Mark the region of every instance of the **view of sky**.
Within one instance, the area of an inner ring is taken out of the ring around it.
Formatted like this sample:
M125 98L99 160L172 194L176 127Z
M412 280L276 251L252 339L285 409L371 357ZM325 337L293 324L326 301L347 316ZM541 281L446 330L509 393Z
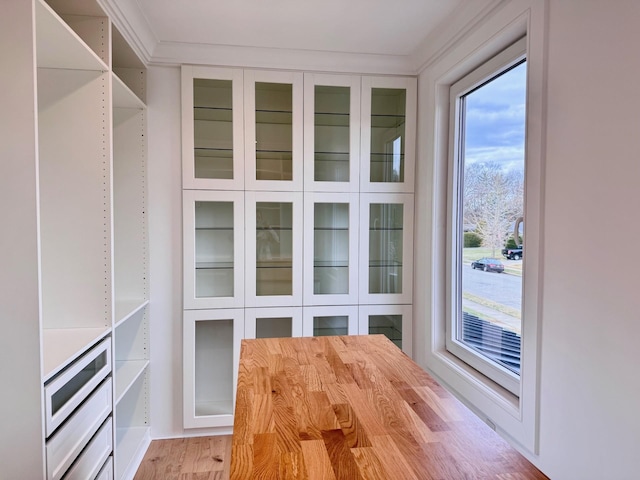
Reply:
M465 163L469 165L476 162L498 162L505 171L516 170L523 170L524 164L524 152L526 89L526 63L523 63L466 96L466 116Z

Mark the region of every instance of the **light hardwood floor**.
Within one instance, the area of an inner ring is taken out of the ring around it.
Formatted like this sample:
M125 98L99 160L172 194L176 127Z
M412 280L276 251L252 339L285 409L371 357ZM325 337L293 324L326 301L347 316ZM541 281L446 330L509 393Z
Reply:
M209 436L207 437L184 438L152 441L150 446L133 480L229 480L231 447L231 436Z

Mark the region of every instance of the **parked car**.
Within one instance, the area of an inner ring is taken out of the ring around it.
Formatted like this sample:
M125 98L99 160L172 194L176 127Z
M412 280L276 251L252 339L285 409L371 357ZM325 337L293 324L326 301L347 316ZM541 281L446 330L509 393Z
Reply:
M471 263L471 267L474 269L481 269L486 272L493 271L499 273L504 273L504 265L500 260L493 258L484 257Z
M510 260L518 260L522 259L523 255L523 247L524 246L520 245L516 248L504 248L501 252L504 257Z

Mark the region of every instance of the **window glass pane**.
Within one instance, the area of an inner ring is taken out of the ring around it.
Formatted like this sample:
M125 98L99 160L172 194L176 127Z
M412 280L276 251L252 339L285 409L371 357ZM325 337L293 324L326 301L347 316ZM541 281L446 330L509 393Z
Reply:
M195 201L195 208L195 273L196 297L231 297L234 293L234 253L233 202L221 202Z
M314 208L314 294L349 294L349 203L315 203Z
M257 82L255 94L256 122L256 180L292 180L292 98L293 86L289 84L282 84Z
M233 179L233 134L232 111L232 80L194 79L194 146L195 178Z
M344 335L348 335L348 316L322 316L314 317L313 322L314 329L312 334L315 336L323 336Z
M519 375L522 313L523 236L521 219L524 211L526 70L526 63L522 62L462 97L459 104L461 117L459 186L461 193L459 201L459 240L458 252L461 268L461 285L458 301L461 310L458 314L457 339L472 350Z
M292 317L286 317L272 318L268 317L266 318L256 318L256 338L277 338L292 337Z
M314 181L330 181L349 182L350 126L350 88L333 86L315 86L314 136Z
M292 295L292 256L293 248L292 203L266 202L256 202L256 291L258 296L279 295Z
M402 348L402 315L369 315L369 334L382 334L387 336L397 347Z
M371 102L371 129L370 182L404 182L404 165L406 106L406 89L373 88Z
M228 414L233 413L233 344L233 319L198 321L195 324L195 355L194 359L195 371L195 416L202 416Z
M403 242L403 204L370 204L369 233L369 294L383 294L388 293L395 294L402 293Z

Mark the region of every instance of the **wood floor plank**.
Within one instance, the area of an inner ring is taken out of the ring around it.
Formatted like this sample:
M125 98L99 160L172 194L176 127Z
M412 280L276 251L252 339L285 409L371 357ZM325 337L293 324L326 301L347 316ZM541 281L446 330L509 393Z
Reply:
M133 480L202 480L228 480L230 476L231 460L231 446L232 436L222 436L199 437L159 440L152 441Z

